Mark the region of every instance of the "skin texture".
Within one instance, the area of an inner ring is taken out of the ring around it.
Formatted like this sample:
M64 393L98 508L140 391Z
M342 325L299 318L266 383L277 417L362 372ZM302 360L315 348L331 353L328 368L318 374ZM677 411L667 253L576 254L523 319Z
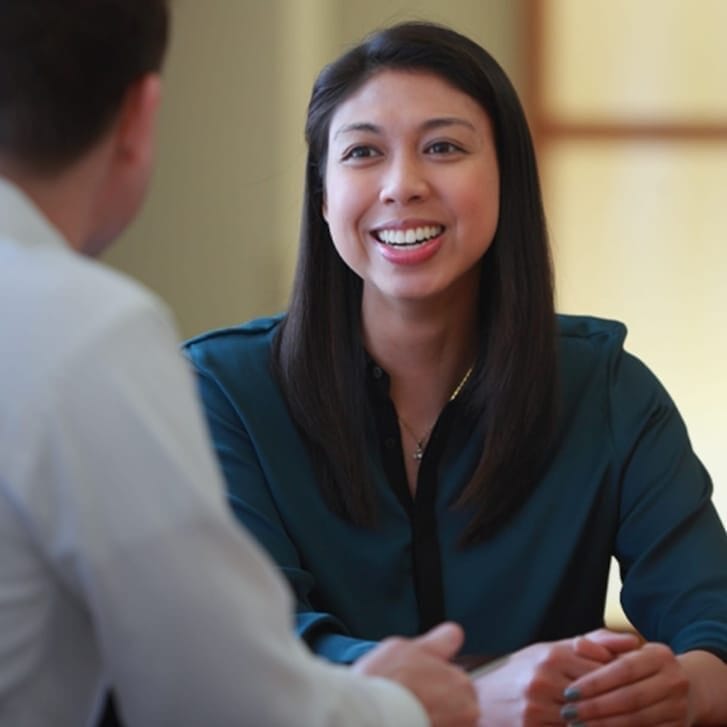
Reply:
M364 280L364 314L375 300L384 305L440 298L464 284L471 287L480 259L490 245L497 225L499 201L499 173L489 117L475 101L433 74L386 70L377 74L340 106L332 118L326 173L326 200L324 212L335 245L343 260ZM377 241L373 233L384 228L406 229L423 225L440 225L445 227L436 254L417 264L401 263L386 257L391 249ZM405 103L390 101L405 98Z
M587 720L588 724L638 724L683 725L691 723L689 692L689 681L675 656L666 645L650 643L575 681L571 688L572 692L581 695L581 699L572 701L564 709L564 716L570 720Z
M490 119L477 102L432 73L385 70L375 75L337 108L331 123L326 167L324 212L334 244L342 258L363 280L362 319L366 349L391 377L390 393L400 419L420 438L428 432L456 386L474 360L477 339L476 314L481 259L491 245L499 214L499 174ZM425 226L442 232L415 252L384 245L376 237L383 230L415 230ZM410 489L416 490L417 467L411 456L405 458ZM413 447L412 435L402 426L402 440Z
M599 727L618 727L630 725L690 725L725 724L725 685L727 681L727 665L709 652L696 650L677 656L665 644L647 643L641 647L578 679L570 687L569 693L573 695L567 717L570 723L584 722Z
M612 633L602 630L584 636L552 642L535 644L514 653L498 668L479 678L476 683L482 714L480 727L504 727L514 725L532 726L541 725L563 725L565 721L560 712L566 703L563 692L575 680L611 662L621 654L627 653L638 647L639 640L633 635Z
M481 677L476 683L482 714L479 727L514 725L585 725L599 727L714 725L725 724L724 699L727 669L722 661L710 653L696 650L677 656L664 644L644 643L635 636L601 629L583 636L546 644L537 644L516 652L498 669Z
M464 638L461 628L451 623L445 623L415 639L390 638L356 662L352 668L359 673L386 677L395 680L412 691L426 709L434 727L464 727L477 724L479 711L475 689L471 681L462 669L452 664L444 666L441 661L451 659L462 645Z

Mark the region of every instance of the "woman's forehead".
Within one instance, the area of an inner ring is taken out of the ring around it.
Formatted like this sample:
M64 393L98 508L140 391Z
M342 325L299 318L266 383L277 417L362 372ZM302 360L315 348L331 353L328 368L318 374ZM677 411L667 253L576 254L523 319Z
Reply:
M329 138L334 139L348 129L383 124L395 119L423 121L428 118L463 118L479 124L484 120L489 124L489 116L476 100L441 76L431 71L384 69L372 76L344 100L333 113L329 130Z

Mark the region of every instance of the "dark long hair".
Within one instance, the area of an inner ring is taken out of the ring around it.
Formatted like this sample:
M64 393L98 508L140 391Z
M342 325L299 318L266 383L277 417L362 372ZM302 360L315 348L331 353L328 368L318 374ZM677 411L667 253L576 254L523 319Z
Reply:
M531 493L546 459L555 424L557 387L552 269L534 151L525 116L513 86L497 62L480 45L452 30L432 23L408 22L379 31L323 69L315 82L308 110L306 133L308 151L299 256L288 314L282 323L273 352L273 370L283 390L292 415L306 441L320 475L320 487L330 507L341 516L361 526L374 526L376 512L367 456L365 359L361 331L362 282L337 255L322 213L330 121L338 107L376 73L387 68L434 73L478 102L492 119L500 176L500 205L497 231L481 265L480 299L480 354L467 393L468 404L477 415L483 439L482 457L455 505L468 507L473 512L462 542L471 543L487 539L510 518Z

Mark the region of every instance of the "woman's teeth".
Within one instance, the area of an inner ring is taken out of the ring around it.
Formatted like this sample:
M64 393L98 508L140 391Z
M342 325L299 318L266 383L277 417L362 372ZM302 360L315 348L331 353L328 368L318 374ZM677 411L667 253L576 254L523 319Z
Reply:
M381 242L395 246L411 246L420 244L440 235L444 229L442 226L422 226L424 227L411 228L406 230L396 229L388 229L380 230L375 233L375 237Z

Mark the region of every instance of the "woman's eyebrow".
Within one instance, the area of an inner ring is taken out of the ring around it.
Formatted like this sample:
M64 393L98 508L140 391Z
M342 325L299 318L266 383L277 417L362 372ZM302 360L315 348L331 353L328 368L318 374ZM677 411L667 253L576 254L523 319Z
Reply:
M426 131L454 125L463 126L475 132L475 126L467 120L459 117L436 117L425 121L420 126L421 130ZM334 134L334 139L345 134L355 132L367 132L380 135L384 132L381 127L375 124L368 122L355 122L345 125L338 129Z
M473 131L476 130L474 125L469 121L460 117L436 117L423 122L420 128L423 130L431 130L454 125L463 126Z
M343 134L355 132L367 131L376 134L382 134L382 130L381 127L369 122L356 122L342 126L334 133L334 139Z

